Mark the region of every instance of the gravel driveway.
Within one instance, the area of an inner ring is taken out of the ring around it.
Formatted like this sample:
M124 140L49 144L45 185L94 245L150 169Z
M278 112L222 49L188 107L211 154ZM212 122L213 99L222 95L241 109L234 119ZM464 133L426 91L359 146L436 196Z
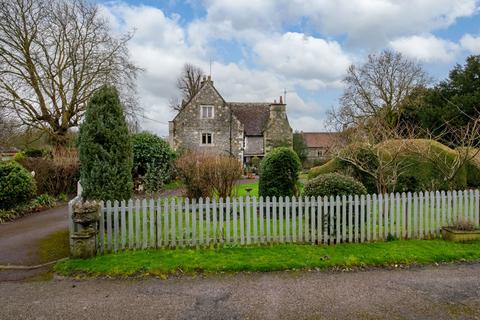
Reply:
M94 279L90 280L57 279L45 282L0 282L0 319L345 319L480 319L480 263L432 266L407 270L377 270L354 272L283 272L242 274L161 280L152 278L137 280Z

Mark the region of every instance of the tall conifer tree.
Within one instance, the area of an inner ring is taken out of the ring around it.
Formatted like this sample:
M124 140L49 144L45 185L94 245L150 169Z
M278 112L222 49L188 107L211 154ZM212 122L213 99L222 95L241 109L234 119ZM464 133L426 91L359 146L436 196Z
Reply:
M119 200L131 198L133 187L132 176L133 156L131 138L117 91L114 87L104 86L94 94L88 104L84 122L80 127L80 131L78 143L81 166L81 182L83 189L82 195L86 199L111 200Z

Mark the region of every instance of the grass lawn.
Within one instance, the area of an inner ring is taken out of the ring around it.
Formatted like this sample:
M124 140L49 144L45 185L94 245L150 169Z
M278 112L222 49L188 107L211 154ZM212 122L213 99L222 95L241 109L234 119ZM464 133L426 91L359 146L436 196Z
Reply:
M344 244L333 246L293 245L282 245L246 247L232 247L216 249L174 249L129 251L102 256L87 260L69 260L58 263L55 267L55 271L64 275L84 274L94 276L115 276L120 277L136 275L148 275L165 276L171 274L206 272L271 271L294 269L369 266L385 266L395 264L427 264L437 262L446 262L464 259L469 260L475 260L480 259L480 242L464 243L456 243L439 240L411 240L357 244Z
M252 189L250 192L250 196L254 197L252 196L258 197L258 181L256 182L249 183L247 184L240 184L235 186L233 191L233 195L235 196L242 197L246 197L248 194L246 189L248 188Z
M162 186L162 189L165 190L173 190L178 189L183 187L183 185L181 181L179 180L174 180Z

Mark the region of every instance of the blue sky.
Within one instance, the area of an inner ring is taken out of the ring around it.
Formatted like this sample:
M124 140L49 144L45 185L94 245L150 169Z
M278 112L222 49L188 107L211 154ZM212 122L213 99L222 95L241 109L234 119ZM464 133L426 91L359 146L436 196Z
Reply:
M177 95L175 80L185 62L201 66L208 74L212 60L212 77L217 87L227 101L272 101L287 89L287 110L292 127L297 130L312 131L328 130L326 119L328 111L335 107L342 92L342 79L349 64L362 64L368 54L387 49L393 49L422 64L436 81L443 79L456 63L462 64L468 55L480 53L480 0L263 0L255 1L232 0L179 1L143 0L99 1L102 11L109 20L114 31L121 33L134 30L134 36L129 45L132 60L145 70L138 78L140 101L146 117L154 120L140 119L141 128L166 136L168 132L167 122L175 115L168 109L168 100Z

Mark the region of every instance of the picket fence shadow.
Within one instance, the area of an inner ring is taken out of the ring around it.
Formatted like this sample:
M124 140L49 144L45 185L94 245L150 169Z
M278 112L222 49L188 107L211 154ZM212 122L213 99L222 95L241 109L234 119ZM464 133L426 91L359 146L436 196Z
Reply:
M479 227L480 198L478 189L477 190L406 193L319 197L268 197L264 198L248 197L217 199L203 199L193 200L181 198L167 199L163 198L122 201L112 201L101 202L101 216L98 228L97 244L99 253L116 252L122 250L173 247L192 247L286 243L332 244L350 242L365 242L392 239L426 239L439 238L441 234L441 227L460 221L468 221ZM70 202L70 210L74 201L79 201L79 196Z

